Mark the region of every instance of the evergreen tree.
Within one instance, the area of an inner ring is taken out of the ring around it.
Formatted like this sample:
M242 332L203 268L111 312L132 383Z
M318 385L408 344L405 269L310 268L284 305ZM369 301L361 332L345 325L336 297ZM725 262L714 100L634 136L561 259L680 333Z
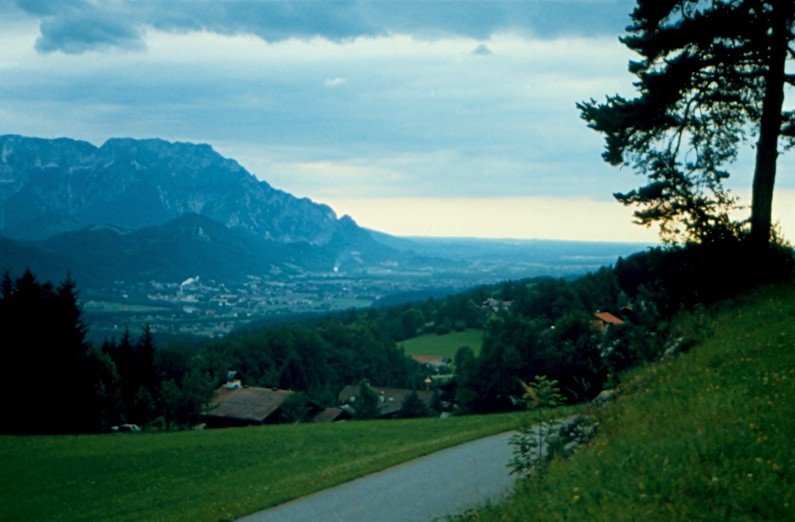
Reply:
M120 415L121 409L119 385L119 377L115 366L109 356L105 352L95 350L89 353L93 375L90 381L94 384L95 390L92 407L96 421L93 431L108 432L112 426L121 423Z
M169 379L161 384L159 394L161 402L161 408L168 427L192 426L198 422L201 414L205 410L212 399L214 392L211 380L198 370L194 368L185 375L181 387L176 384L174 380Z
M53 316L50 320L55 328L51 333L52 339L50 359L55 366L53 384L61 391L59 401L63 406L64 415L60 422L65 426L71 425L70 431L88 432L96 430L98 411L88 406L94 402L96 394L93 365L95 361L89 357L90 343L85 339L88 329L82 318L82 310L78 304L78 296L75 284L70 276L58 286L52 297L54 304Z
M7 269L3 276L2 283L0 283L0 306L11 298L14 291L14 284L9 271Z
M150 325L147 323L143 328L136 346L136 355L140 385L146 389L152 396L156 395L159 385L158 378L155 366L155 356L156 350L152 336Z
M756 153L751 218L751 239L756 246L767 245L771 236L771 212L780 137L790 146L795 142L795 111L783 110L785 85L795 85L795 77L784 70L794 58L795 1L789 0L637 0L628 34L620 40L642 58L630 63L629 71L635 75L639 95L631 100L615 94L602 103L592 100L577 105L589 126L607 136L603 158L612 165L629 164L649 182L638 189L615 195L620 202L638 207L634 214L640 224L659 224L664 238L710 241L736 235L740 227L728 216L736 202L722 184L728 173L725 166L736 159L740 144L755 140Z
M120 392L122 416L127 422L131 422L131 415L136 395L139 387L137 381L137 367L135 357L135 351L128 328L126 329L116 347L115 353L110 355L117 368L120 380Z
M354 417L357 419L371 419L379 417L380 411L380 406L379 397L366 380L362 380L359 384L359 389L354 401Z
M130 332L126 328L119 342L112 340L105 340L100 350L109 356L117 370L119 386L119 404L121 417L128 422L143 424L150 422L155 417L157 412L156 407L161 389L161 380L158 376L155 362L156 348L152 338L150 325L146 324L142 330L138 339L134 344Z
M77 299L74 282L67 278L56 290L50 283L39 283L30 271L26 272L15 281L6 273L0 286L0 330L3 334L4 364L0 370L0 378L9 389L14 391L14 397L0 423L0 431L28 433L85 432L97 429L99 410L93 406L96 393L94 365L85 336L87 331Z
M423 401L419 397L415 389L406 396L403 402L399 417L407 418L424 417L429 415L429 409Z
M310 408L309 396L302 392L296 392L289 396L282 404L280 408L280 419L285 422L296 423L306 422L309 418Z

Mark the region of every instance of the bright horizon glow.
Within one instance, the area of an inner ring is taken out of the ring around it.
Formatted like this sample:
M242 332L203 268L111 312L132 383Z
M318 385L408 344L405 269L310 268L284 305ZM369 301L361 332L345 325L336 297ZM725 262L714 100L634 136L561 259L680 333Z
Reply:
M579 198L507 197L503 198L398 198L330 199L323 200L340 214L348 214L361 226L398 236L459 237L506 239L557 239L562 240L658 243L656 231L631 224L631 211L614 202Z
M632 210L614 201L603 201L590 198L507 197L503 198L325 198L320 202L330 205L339 215L348 214L361 226L397 236L458 237L470 237L504 239L553 239L579 241L631 242L655 244L660 242L656 227L643 227L632 222ZM780 227L786 239L795 237L795 190L781 188L774 194L773 219ZM743 204L750 202L750 191L735 191ZM734 217L739 220L747 217L748 209L737 211Z

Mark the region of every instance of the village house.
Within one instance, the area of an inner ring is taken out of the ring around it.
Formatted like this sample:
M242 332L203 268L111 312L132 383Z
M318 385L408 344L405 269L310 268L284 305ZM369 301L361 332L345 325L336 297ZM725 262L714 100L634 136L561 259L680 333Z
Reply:
M610 326L616 326L624 324L623 320L609 312L599 311L597 310L594 314L596 318L592 323L596 329L603 333L607 331Z
M411 358L421 366L436 374L441 373L445 373L450 370L451 359L447 357L432 355L412 355Z
M216 390L216 394L203 416L204 421L208 427L229 427L277 423L282 421L279 411L284 402L292 395L293 391L268 388L241 386L239 380L226 384Z
M326 423L343 421L351 418L351 413L340 407L329 407L321 411L311 418L311 422L316 423Z
M484 310L489 310L495 313L501 311L505 311L509 310L512 304L512 301L503 301L490 297L481 303L480 307Z
M379 418L391 418L398 417L402 410L404 402L413 391L412 389L392 388L376 387L370 386L371 390L379 397ZM359 390L359 386L355 385L346 385L338 396L341 409L351 413L355 412L355 403ZM418 390L416 392L419 398L426 406L430 408L433 402L433 397L434 393L431 391Z
M290 422L295 420L283 414L282 408L294 393L293 391L274 388L244 386L235 371L229 371L227 377L227 382L215 391L215 395L208 408L202 417L207 426L211 428L222 427L230 427ZM317 416L323 408L310 401L307 405L309 409L308 416Z

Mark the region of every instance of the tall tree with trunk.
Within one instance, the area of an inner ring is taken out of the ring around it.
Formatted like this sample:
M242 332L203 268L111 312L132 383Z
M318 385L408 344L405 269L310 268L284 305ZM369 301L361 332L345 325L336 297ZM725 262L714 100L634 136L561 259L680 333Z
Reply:
M751 240L758 245L767 245L771 237L771 212L779 147L795 146L795 111L784 111L785 88L795 85L795 75L786 73L787 64L795 61L795 2L786 0L638 0L622 43L637 53L641 59L630 62L629 71L636 76L637 97L608 96L603 104L592 99L577 105L590 127L605 134L604 160L613 165L629 165L649 181L635 190L614 195L620 202L636 207L635 216L638 224L659 224L663 239L704 242L739 233L740 224L732 221L728 214L737 203L724 185L727 165L736 159L741 145L752 144L756 149L751 216Z

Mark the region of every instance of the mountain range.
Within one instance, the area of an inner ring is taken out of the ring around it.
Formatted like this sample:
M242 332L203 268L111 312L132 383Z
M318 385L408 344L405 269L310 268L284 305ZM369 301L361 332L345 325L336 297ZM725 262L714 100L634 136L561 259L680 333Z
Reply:
M206 144L172 143L158 139L110 139L98 148L86 142L63 138L51 140L6 135L0 137L0 233L15 239L43 239L59 233L76 230L93 225L111 224L126 229L135 229L163 223L189 212L205 216L229 228L243 230L259 238L286 243L306 242L322 246L351 231L348 221L338 219L331 208L283 192L258 179L233 160L223 157Z
M196 276L222 284L241 284L254 275L277 282L332 274L381 279L377 287L359 288L360 296L438 288L444 289L545 274L563 276L592 270L646 246L637 244L414 238L398 238L360 227L348 216L338 217L330 207L275 189L208 145L164 141L160 139L110 139L101 146L67 138L47 139L5 135L0 136L0 268L17 274L29 267L43 279L58 281L70 273L83 289L103 290L113 286L117 296L127 284L154 282L174 283ZM343 296L346 282L340 281L335 292Z
M17 270L26 265L50 277L61 278L67 269L74 276L97 284L115 280L179 279L196 272L219 280L240 280L250 274L263 275L304 270L323 271L375 264L404 257L400 252L377 241L348 216L338 217L330 207L277 190L204 144L172 143L158 139L110 139L99 148L86 142L63 138L52 140L6 135L0 137L0 237L0 265Z

